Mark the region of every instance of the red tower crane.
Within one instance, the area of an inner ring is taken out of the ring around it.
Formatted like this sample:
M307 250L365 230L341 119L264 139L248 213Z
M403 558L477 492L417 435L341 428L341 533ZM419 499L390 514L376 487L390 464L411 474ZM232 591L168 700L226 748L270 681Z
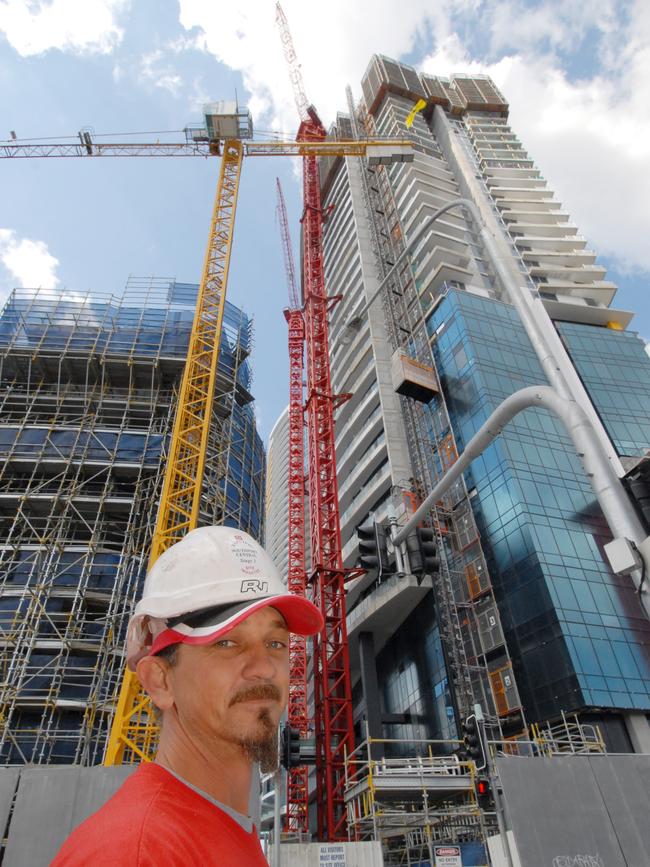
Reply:
M304 500L305 493L303 377L305 332L301 301L297 285L285 202L280 182L277 178L277 210L280 226L289 294L289 306L284 312L288 325L289 371L289 446L288 537L288 588L290 592L306 595L305 527ZM307 651L305 638L292 633L290 637L290 685L288 709L289 726L299 731L302 738L308 737L309 721L307 698ZM289 769L287 773L287 810L285 820L285 831L308 833L308 772L306 766Z
M354 750L353 720L344 587L346 571L343 567L334 432L334 409L349 396L332 394L328 340L328 313L341 296L328 296L325 285L322 244L323 216L317 158L307 155L303 159L303 289L307 374L306 405L309 465L308 478L311 572L309 583L312 599L323 611L325 627L315 640L313 661L316 744L316 795L319 840L347 840L347 827L344 797L345 756ZM302 78L285 15L277 2L276 15L301 121L297 142L322 142L326 137L326 132L313 106L307 104ZM298 527L292 526L290 517L289 538Z

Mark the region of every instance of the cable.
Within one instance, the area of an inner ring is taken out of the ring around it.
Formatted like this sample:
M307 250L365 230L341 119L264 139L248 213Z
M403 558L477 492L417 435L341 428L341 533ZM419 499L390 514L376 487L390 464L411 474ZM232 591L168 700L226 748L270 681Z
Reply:
M185 132L182 128L177 130L162 130L112 133L99 133L91 132L92 138L105 137L129 136L136 135L153 135L177 133ZM33 141L38 142L48 142L60 140L71 139L75 140L78 139L78 133L73 135L44 137L45 136L9 139L2 141L27 142Z

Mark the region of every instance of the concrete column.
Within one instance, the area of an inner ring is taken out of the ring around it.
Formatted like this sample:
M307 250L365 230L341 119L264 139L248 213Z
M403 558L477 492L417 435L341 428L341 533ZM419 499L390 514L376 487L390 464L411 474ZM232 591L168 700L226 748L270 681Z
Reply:
M369 632L360 632L359 637L359 658L362 687L364 697L369 737L381 739L383 734L381 706L376 666L376 660L373 634ZM381 760L384 756L384 744L374 744L371 749L371 757L375 760Z
M629 712L624 715L625 724L635 753L650 754L650 725L644 712Z

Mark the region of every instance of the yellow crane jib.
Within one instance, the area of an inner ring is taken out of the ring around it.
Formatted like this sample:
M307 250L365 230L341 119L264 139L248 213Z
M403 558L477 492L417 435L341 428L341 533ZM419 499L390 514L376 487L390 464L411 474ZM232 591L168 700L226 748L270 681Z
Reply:
M8 144L0 143L0 158L19 159L23 158L80 157L84 158L129 157L201 157L220 156L223 148L223 141L202 136L183 142L96 142L88 138L87 143L33 142L28 141ZM304 156L308 155L323 156L366 156L375 150L394 151L396 161L403 161L402 154L412 152L413 143L406 139L379 138L375 139L313 141L303 142L270 140L258 141L250 140L243 143L244 156Z

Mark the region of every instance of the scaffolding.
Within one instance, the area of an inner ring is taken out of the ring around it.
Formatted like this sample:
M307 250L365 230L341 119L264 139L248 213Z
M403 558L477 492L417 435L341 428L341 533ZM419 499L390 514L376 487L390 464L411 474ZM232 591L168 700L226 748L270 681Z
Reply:
M531 734L537 753L543 756L548 756L566 754L600 754L606 752L605 744L600 730L598 726L581 722L577 715L567 715L562 711L561 719L553 723L537 724L531 724Z
M197 285L155 278L130 279L122 295L27 289L14 289L0 317L0 674L0 761L4 764L100 763L103 758L124 664L123 645L126 624L141 589L158 507L166 455L193 320ZM248 360L252 344L252 323L238 307L226 305L212 425L200 509L200 524L227 523L261 536L265 463L263 446L255 428Z
M485 858L488 838L499 833L495 804L483 802L479 794L479 783L488 779L491 785L500 786L497 757L549 758L565 755L606 754L605 744L598 726L582 723L577 716L563 716L555 724L531 725L531 739L525 734L517 738L491 741L487 743L491 771L477 771L474 761L461 758L464 754L462 741L453 740L379 739L370 737L366 729L366 738L346 759L345 800L351 836L359 840L381 841L385 865L418 865L434 862L433 845L482 847Z
M348 813L348 825L355 839L381 841L385 865L418 865L424 862L434 863L433 845L438 844L485 843L488 835L497 831L495 815L480 810L476 794L477 774L473 761L461 761L456 753L460 744L456 741L426 740L380 740L367 737L347 759L345 799ZM378 748L389 757L373 758Z

